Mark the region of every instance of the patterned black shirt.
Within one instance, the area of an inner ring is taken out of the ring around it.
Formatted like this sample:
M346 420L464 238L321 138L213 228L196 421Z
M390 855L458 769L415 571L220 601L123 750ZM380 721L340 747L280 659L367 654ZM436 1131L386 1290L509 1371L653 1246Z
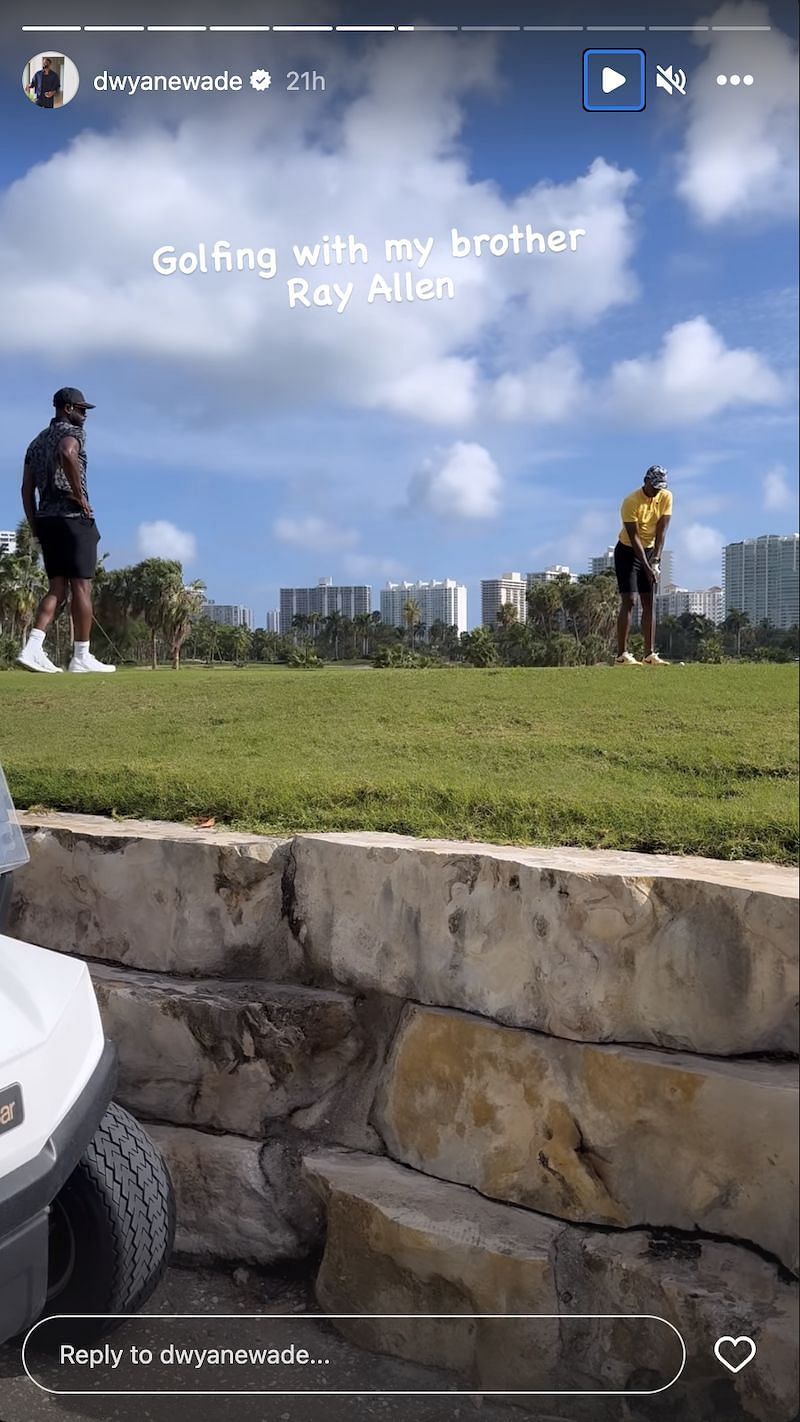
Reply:
M81 512L75 501L68 478L61 465L58 449L61 440L69 435L77 441L81 486L84 498L88 499L86 472L85 433L82 427L72 425L68 420L54 417L48 426L30 443L24 461L33 471L38 498L37 515L43 517L79 517Z

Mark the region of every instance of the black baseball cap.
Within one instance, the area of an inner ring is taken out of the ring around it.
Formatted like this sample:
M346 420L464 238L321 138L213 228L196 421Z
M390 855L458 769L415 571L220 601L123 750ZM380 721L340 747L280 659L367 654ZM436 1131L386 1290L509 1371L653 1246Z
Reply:
M69 405L75 405L82 406L89 410L97 407L87 401L81 391L74 387L63 387L56 392L53 397L53 405L57 408L63 408Z

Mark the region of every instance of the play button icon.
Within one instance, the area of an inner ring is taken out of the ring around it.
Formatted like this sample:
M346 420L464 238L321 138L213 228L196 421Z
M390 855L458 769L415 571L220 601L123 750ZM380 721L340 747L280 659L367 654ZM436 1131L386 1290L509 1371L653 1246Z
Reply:
M588 112L603 111L619 112L640 111L645 108L645 52L640 49L589 49L583 53L583 105Z
M628 82L626 76L609 67L603 67L601 79L602 93L611 93Z

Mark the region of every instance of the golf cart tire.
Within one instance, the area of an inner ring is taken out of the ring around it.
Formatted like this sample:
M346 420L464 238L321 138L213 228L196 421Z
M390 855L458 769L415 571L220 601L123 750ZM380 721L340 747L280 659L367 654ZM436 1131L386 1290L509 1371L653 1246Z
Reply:
M55 1234L60 1230L62 1263L65 1237L68 1242L70 1262L62 1284L56 1277L51 1278L45 1314L131 1314L138 1311L156 1288L167 1268L174 1240L175 1204L171 1180L161 1155L137 1121L116 1103L110 1104L93 1139L53 1204ZM74 1326L76 1333L92 1335L108 1332L116 1326L111 1318Z

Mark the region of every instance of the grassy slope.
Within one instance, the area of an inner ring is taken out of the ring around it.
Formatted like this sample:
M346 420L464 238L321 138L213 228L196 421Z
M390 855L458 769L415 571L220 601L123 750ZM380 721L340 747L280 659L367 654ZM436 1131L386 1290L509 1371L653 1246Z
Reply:
M794 861L797 839L796 669L790 666L693 666L653 669L439 670L408 672L329 668L311 673L280 668L121 672L112 678L33 677L17 671L0 675L0 756L18 804L169 819L208 814L236 827L284 833L304 829L372 829L503 842L546 842Z

